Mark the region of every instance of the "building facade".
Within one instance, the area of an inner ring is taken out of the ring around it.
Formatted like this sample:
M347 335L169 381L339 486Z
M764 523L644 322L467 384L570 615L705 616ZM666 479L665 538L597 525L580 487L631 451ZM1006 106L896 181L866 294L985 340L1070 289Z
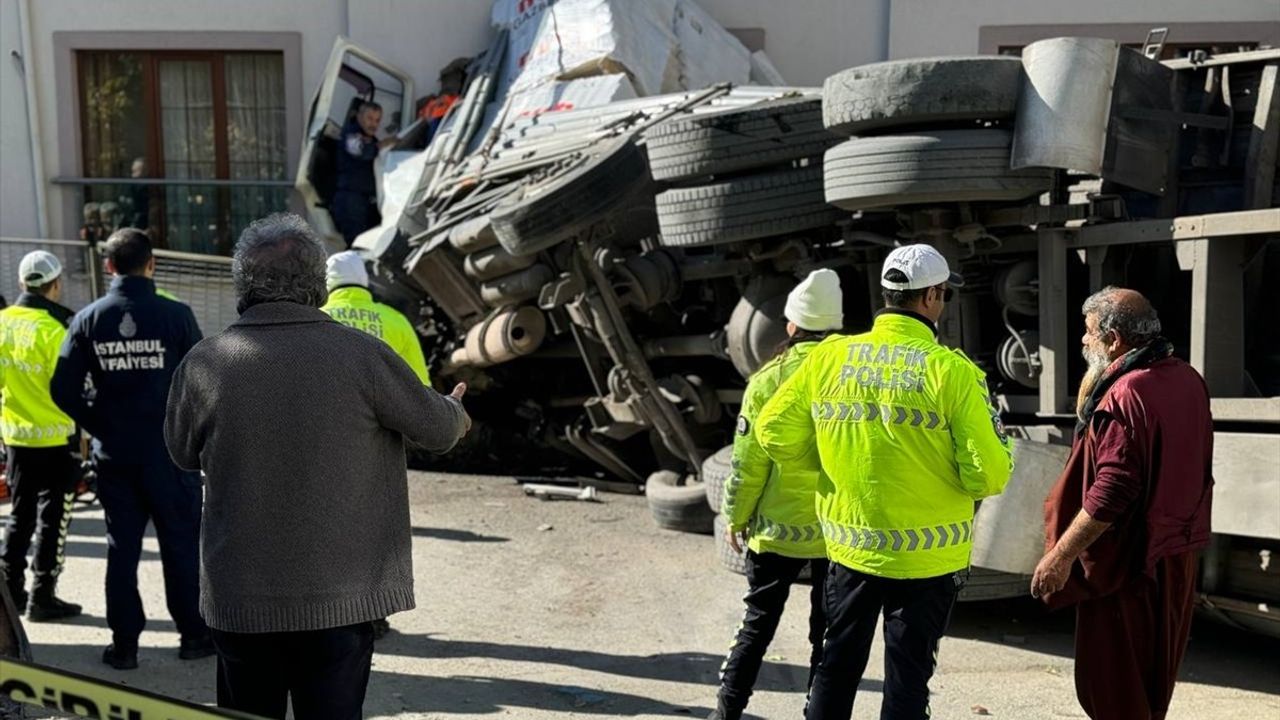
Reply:
M254 217L289 206L310 103L336 36L346 36L414 77L419 96L435 90L437 72L455 58L474 55L487 47L490 36L488 0L146 0L0 0L0 211L0 237L76 239L125 225L150 228L165 248L224 255L242 226ZM789 84L818 86L827 75L855 64L910 57L1012 52L1039 38L1070 34L1102 36L1140 44L1151 26L1170 27L1170 53L1197 47L1280 47L1280 5L1273 0L1225 0L1219 3L1178 0L1048 2L1040 0L698 0L703 7L750 48L765 50Z

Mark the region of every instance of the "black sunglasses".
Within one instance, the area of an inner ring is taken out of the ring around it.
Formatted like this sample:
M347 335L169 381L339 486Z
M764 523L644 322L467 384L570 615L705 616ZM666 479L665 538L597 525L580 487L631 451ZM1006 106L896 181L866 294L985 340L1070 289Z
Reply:
M942 292L942 295L944 302L950 302L954 295L954 289L950 287L945 287Z

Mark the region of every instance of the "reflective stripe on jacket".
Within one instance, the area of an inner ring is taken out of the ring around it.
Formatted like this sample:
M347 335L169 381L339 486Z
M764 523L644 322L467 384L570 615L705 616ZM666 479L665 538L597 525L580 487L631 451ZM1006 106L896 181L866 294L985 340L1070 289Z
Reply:
M794 373L818 341L799 342L765 365L751 377L745 392L733 445L733 470L726 480L722 512L732 530L739 531L750 526L749 548L758 553L769 552L795 558L823 558L826 552L815 506L815 496L818 474L802 465L774 463L762 449L753 431L759 412L784 381Z
M321 309L340 323L360 330L383 340L404 360L426 386L431 386L429 372L417 333L405 316L389 306L374 301L370 291L361 287L341 287L330 292L326 303Z
M74 421L57 407L50 396L50 382L56 366L60 347L67 332L66 328L46 310L32 307L12 306L0 311L0 435L6 445L22 447L56 447L66 445L76 431Z
M1002 492L1012 473L1012 452L988 393L984 373L960 352L938 344L924 319L895 310L880 313L870 333L833 336L820 344L760 412L754 431L761 445L774 460L785 465L800 464L823 472L818 483L818 511L830 559L857 571L890 578L931 578L966 568L969 563L975 500Z

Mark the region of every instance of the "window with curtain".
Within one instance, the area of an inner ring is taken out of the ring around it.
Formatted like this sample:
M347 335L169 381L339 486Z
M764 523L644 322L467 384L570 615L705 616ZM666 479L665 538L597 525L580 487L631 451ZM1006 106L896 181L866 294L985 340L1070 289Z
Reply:
M288 207L283 55L277 52L217 52L85 51L79 53L84 176L117 179L118 183L85 185L83 237L99 241L116 228L130 226L148 229L160 247L191 252L228 254L238 233L253 219Z

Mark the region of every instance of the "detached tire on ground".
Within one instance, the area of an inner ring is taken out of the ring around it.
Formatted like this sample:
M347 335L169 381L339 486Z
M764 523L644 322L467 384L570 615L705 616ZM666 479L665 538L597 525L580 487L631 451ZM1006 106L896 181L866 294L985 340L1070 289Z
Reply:
M853 211L907 205L958 202L1012 202L1035 196L1049 189L1052 176L1051 170L1033 168L1014 171L1009 168L1012 133L998 129L940 130L939 131L853 139L831 148L824 157L825 199L834 206Z
M823 118L828 131L844 135L858 135L890 127L916 126L961 121L1006 119L1014 116L1021 79L1022 67L1019 57L972 57L930 58L885 62L855 67L828 77L823 87Z
M726 536L727 522L723 516L717 514L714 519L714 531L717 556L723 566L728 570L741 575L746 575L745 562L745 554L736 552L728 542Z
M706 246L732 243L794 233L833 225L846 214L826 204L822 196L822 167L814 166L773 173L755 175L712 185L668 190L657 196L658 219L661 230L661 244L670 247Z
M645 495L653 518L660 528L690 533L705 534L713 531L714 514L707 505L704 486L692 476L686 478L678 473L670 471L659 471L650 475L645 484ZM685 484L677 484L686 479Z
M732 457L733 445L728 445L707 458L703 463L701 470L701 479L704 485L706 499L709 506L714 513L719 513L723 504L725 482L732 473Z
M657 125L646 133L646 146L654 180L673 182L781 165L797 159L819 156L838 139L823 128L821 99L816 98L793 98L773 101L727 111L689 116Z
M628 138L601 141L584 151L575 159L539 179L530 181L513 195L500 202L490 215L493 231L503 248L515 256L531 255L578 236L603 223L610 223L610 232L627 234L639 239L655 231L652 200L653 185L644 151Z

